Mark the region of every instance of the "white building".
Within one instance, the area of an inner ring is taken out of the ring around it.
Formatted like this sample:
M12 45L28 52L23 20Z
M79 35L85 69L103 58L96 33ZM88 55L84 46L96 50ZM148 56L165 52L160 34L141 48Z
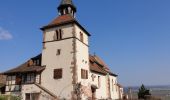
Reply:
M75 19L76 8L71 0L62 0L62 1L58 8L59 16L47 25L41 28L43 32L43 46L42 53L39 55L30 59L23 64L15 68L3 73L7 75L6 90L6 94L11 94L20 96L24 100L85 100L106 99L110 99L114 100L119 99L120 95L117 83L117 75L112 73L106 65L98 56L94 55L94 56L89 54L89 41L90 33Z

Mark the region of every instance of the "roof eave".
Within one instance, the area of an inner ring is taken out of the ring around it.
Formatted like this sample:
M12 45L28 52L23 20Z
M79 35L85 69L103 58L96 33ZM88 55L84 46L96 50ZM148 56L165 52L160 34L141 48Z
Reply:
M88 36L92 36L91 35L88 31L86 31L84 27L79 24L76 20L73 20L65 22L58 24L48 25L41 28L39 28L43 31L47 29L57 27L55 26L60 26L72 23L74 23L80 27Z
M90 71L93 72L104 75L107 75L107 73L103 73L98 71L92 70Z
M21 73L36 73L41 72L46 68L45 67L46 66L42 66L43 68L40 70L34 69L36 70L30 71L22 71L10 72L6 71L8 72L1 73L4 75L8 75Z

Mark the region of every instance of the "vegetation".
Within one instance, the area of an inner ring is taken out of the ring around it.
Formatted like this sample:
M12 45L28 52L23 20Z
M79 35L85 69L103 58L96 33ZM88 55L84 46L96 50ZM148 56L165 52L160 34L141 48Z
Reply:
M147 90L143 84L142 85L139 90L138 95L138 99L142 99L146 100L147 98L151 96L150 91L148 89Z
M21 100L21 98L16 96L4 95L0 95L0 100L9 100L10 97L10 100Z

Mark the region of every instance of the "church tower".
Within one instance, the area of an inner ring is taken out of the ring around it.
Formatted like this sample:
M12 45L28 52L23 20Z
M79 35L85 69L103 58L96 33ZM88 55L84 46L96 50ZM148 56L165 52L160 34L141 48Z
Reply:
M89 45L88 40L90 35L80 23L75 19L75 15L77 10L75 6L72 1L73 0L62 0L59 6L58 7L59 16L47 25L41 28L43 32L43 40L42 61L42 66L46 66L45 70L42 73L41 80L41 85L53 93L60 99L72 100L76 100L82 97L89 97L88 93L80 95L80 88L84 87L86 89L90 91L89 81L88 78L90 77L89 58Z

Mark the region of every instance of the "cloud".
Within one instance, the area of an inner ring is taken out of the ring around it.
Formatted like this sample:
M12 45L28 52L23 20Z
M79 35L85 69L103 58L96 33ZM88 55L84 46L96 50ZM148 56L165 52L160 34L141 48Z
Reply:
M9 40L13 38L13 37L9 31L4 29L1 27L0 28L0 40Z

